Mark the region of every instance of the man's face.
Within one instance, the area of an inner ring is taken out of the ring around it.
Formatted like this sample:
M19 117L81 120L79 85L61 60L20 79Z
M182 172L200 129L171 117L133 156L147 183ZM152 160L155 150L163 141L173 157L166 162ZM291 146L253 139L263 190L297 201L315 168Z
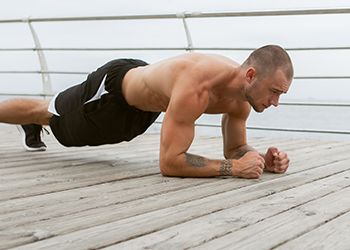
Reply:
M246 91L246 98L247 100L256 112L262 112L266 109L272 105L276 107L278 106L279 100L280 95L287 92L290 86L292 80L287 80L282 70L278 69L272 77L266 77L262 79L257 79L249 85Z

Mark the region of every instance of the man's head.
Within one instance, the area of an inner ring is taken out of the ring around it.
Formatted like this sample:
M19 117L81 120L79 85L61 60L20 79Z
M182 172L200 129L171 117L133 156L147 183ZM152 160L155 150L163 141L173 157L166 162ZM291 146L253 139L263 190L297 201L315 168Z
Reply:
M282 48L278 46L274 45L268 45L255 50L250 55L242 65L243 68L247 69L251 67L255 68L257 72L257 77L261 80L267 76L271 76L275 73L277 69L281 69L285 75L288 80L292 79L294 74L293 66L290 58L286 51Z
M269 45L260 48L251 53L247 60L242 64L242 68L245 72L247 85L246 92L246 98L250 104L251 104L255 111L260 112L271 105L277 106L280 94L287 92L293 79L294 72L292 63L290 57L284 49L278 46L273 45Z

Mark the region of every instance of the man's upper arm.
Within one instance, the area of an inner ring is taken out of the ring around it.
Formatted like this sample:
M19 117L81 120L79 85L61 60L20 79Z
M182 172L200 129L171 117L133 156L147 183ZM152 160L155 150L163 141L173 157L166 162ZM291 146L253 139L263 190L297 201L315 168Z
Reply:
M249 115L251 109L249 104L245 102L241 102L237 101L232 109L232 111L223 115L222 120L222 129L224 145L224 152L225 158L232 158L232 152L240 146L247 145L246 132L246 121Z
M179 156L183 153L187 152L193 140L195 131L194 130L194 126L195 122L204 111L207 105L208 99L208 94L204 92L200 93L196 91L187 88L185 92L181 87L173 90L172 96L165 115L163 121L161 135L160 158L160 163L161 171L163 171L169 167L179 165L177 162Z

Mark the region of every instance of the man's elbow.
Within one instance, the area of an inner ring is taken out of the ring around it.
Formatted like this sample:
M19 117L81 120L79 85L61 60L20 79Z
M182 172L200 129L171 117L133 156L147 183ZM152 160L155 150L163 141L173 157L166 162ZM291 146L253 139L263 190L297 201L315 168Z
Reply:
M174 174L172 170L173 169L170 164L170 163L165 160L160 160L159 165L161 174L164 176L174 176Z
M170 171L166 168L168 167L160 165L160 171L162 176L167 177L171 176L170 173Z

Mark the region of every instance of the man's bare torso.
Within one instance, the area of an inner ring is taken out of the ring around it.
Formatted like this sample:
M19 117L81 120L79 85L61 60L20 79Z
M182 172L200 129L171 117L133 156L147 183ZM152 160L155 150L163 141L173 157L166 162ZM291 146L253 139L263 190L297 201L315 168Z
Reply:
M227 85L232 83L236 77L239 64L225 57L217 55L209 55L194 53L188 53L159 62L148 66L135 68L129 71L124 78L122 88L124 97L130 105L142 110L149 111L166 111L170 101L175 92L193 92L194 96L203 92L208 93L206 108L204 113L225 113L230 105L241 97L236 93L226 93Z

